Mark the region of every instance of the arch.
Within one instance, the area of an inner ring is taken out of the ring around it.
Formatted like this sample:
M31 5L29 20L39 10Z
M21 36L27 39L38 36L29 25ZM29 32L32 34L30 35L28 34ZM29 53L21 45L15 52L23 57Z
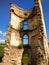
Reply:
M28 21L25 20L23 23L23 30L28 30Z
M24 34L23 37L23 45L28 45L29 38L27 34Z

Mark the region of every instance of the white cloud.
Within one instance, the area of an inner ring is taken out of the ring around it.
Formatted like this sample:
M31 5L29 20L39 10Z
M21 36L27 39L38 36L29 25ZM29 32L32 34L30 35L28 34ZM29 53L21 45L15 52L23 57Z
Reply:
M0 29L0 34L2 34L2 31Z
M6 36L6 32L2 32L0 29L0 35Z
M1 29L0 32L0 43L5 43L5 40L6 32L3 32Z
M5 43L5 40L0 40L0 43Z
M5 33L4 31L3 36L6 36L6 32Z

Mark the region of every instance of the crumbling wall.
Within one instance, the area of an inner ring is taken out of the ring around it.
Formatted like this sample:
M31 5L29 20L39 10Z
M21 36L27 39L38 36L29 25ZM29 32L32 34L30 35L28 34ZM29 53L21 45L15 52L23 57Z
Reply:
M28 42L29 48L27 46L27 51L29 49L31 54L30 55L30 65L48 65L48 45L46 33L44 21L42 9L41 1L39 0L35 0L35 5L32 9L28 10L27 11L20 8L13 3L9 4L11 5L10 12L10 22L8 27L8 31L6 37L6 41L5 39L6 44L5 49L5 53L3 59L3 63L5 63L7 65L6 63L10 62L8 63L10 63L9 65L11 64L11 62L11 60L13 64L13 61L15 64L15 61L17 65L21 65L21 61L23 53L23 52L26 48L23 47L22 49L16 48L16 49L12 47L17 47L23 42L23 38L22 40L24 34L27 34L29 38L29 44ZM28 30L23 30L23 23L26 19L28 22Z

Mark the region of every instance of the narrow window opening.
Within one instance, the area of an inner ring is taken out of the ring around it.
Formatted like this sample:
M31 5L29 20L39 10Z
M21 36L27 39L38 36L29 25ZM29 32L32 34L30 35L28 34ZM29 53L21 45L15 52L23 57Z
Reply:
M25 21L23 23L23 30L28 30L28 23L29 22Z
M23 37L23 45L28 45L28 35L26 33Z

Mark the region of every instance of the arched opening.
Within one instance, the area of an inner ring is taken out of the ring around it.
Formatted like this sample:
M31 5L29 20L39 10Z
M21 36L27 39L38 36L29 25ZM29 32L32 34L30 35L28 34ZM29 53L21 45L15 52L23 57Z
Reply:
M28 45L28 35L26 33L23 37L23 45Z
M23 23L23 30L28 30L28 23L29 22L25 21Z
M26 51L24 51L22 57L22 65L29 65L29 53Z

